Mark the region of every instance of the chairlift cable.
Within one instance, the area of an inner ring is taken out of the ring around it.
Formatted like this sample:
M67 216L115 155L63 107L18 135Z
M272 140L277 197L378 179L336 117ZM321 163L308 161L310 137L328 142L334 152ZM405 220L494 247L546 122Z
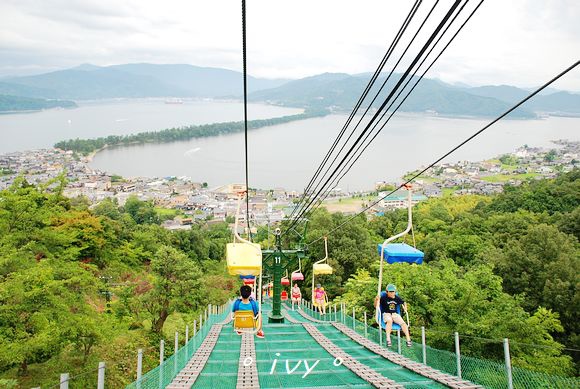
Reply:
M331 192L351 169L393 116L399 109L422 79L452 42L466 24L482 4L484 0L481 0L448 42L429 66L416 81L412 88L408 91L406 95L392 112L376 133L360 152L359 151L362 146L375 129L376 125L373 128L367 135L364 140L359 146L353 155L349 159L350 166L344 171L346 165L344 165L340 173L340 177L338 177L326 194L322 198L320 203L310 210L313 210L319 207L322 201L326 199ZM397 95L391 104L377 123L378 124L396 101L420 68L444 35L455 19L461 12L467 3L465 3L450 23L424 59L417 68L412 77L408 79L405 85ZM357 152L358 154L353 162L352 159Z
M359 143L364 135L375 122L377 118L382 112L394 94L405 80L425 51L453 13L461 1L462 0L456 0L422 48L413 61L386 98L372 118L358 137L333 172L313 198L308 203L297 217L295 223L302 217L319 197L322 192L333 179L336 175L336 173L344 163L354 149Z
M394 73L396 68L402 60L417 36L425 24L439 2L439 0L437 0L409 42L396 63L391 70L372 100L368 105L365 111L361 116L356 124L330 164L329 164L317 185L314 187L313 192L319 189L319 186L326 176L348 143L374 103ZM405 31L409 24L403 26L397 35L391 46L393 49L400 40ZM335 144L337 144L348 125L350 125L351 121L360 105L360 103L351 114L340 135ZM386 54L375 73L376 77L381 72L386 62L391 53L388 52L388 57ZM364 94L358 102L362 103L362 99L366 98L367 90L365 90ZM300 214L304 208L304 203L298 212ZM415 14L417 7L410 18L412 18ZM371 80L374 85L376 78ZM314 180L318 174L320 170L319 170L313 179ZM310 186L305 190L304 197L306 193ZM299 208L296 206L295 210ZM366 87L370 90L369 86ZM369 83L371 87L373 86Z
M351 163L346 172L344 172L345 168L352 160L383 118L388 111L415 75L418 70L426 60L458 16L470 0L467 0L454 17L440 36L436 42L404 86L384 112L380 119L375 124L369 133L365 137L363 141L358 145L356 150L349 158L346 164L342 165L336 176L338 178L326 189L326 193L321 197L317 205L314 205L311 210L317 209L330 194L332 190L336 188L338 184L358 159L362 153L362 152L356 157L355 161ZM410 42L402 55L381 87L381 88L371 103L372 104L378 96L378 94L386 84L391 74L392 74L419 32L431 13L432 13L437 3L435 4ZM363 118L362 116L355 128L360 124ZM363 150L363 152L369 146L367 145ZM391 114L391 118L396 111ZM368 107L367 110L363 116L368 112Z
M494 124L509 114L546 88L579 65L580 65L580 60L578 60L549 81L544 84L495 119L463 141L454 147L449 151L403 183L386 195L377 200L365 208L360 212L352 216L329 232L324 235L327 236L341 228L355 218L359 216L406 185L407 185L427 171L470 141L482 133ZM324 237L320 237L306 245L308 246L313 244L322 239Z
M336 173L339 168L357 145L368 130L374 123L377 118L382 112L385 107L401 85L427 49L446 23L449 19L462 0L456 0L436 28L427 41L423 46L420 51L415 57L403 75L391 91L372 118L363 131L355 141L341 161L327 180L323 186L323 188L327 186ZM300 219L319 196L323 189L320 189L315 196L311 199L306 207L296 218L292 225L296 223Z
M245 0L242 0L242 32L243 70L243 83L244 105L244 134L245 156L245 169L246 203L246 218L248 233L251 241L251 234L249 212L249 190L248 157L248 131L247 108L247 80L246 57L246 4Z
M312 185L316 180L319 174L340 141L344 133L372 87L395 48L414 16L423 0L417 0L414 4L400 28L376 70L356 104L340 132L313 176L307 185L300 200L292 212L290 216L292 218L299 206L305 199Z

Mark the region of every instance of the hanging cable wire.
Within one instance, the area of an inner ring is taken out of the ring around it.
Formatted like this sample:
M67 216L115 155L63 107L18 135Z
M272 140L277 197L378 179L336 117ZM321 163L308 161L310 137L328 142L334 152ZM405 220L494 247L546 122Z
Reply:
M329 232L324 235L327 236L341 228L355 218L359 216L376 205L381 201L385 199L406 185L410 183L418 177L473 139L482 133L494 124L509 114L556 81L579 65L580 61L577 61L567 68L516 104L481 129L476 132L433 162L428 166L417 173L386 195L380 198L365 208L360 212L352 216ZM320 237L306 245L308 246L317 242L324 237Z
M435 48L463 10L467 4L469 0L467 0L455 15L433 45L425 57L417 67L410 78L409 77L404 86L399 91L388 107L384 110L379 120L376 121L372 127L370 132L368 132L363 141L358 144L354 153L353 153L348 157L348 161L340 167L340 171L334 176L333 182L326 187L326 192L316 200L318 201L311 205L309 211L310 211L319 207L337 185L344 176L352 167L369 145L376 137L381 130L385 127L386 122L380 127L378 131L373 137L369 143L367 143L362 152L359 152L360 149L380 123L381 121L402 93ZM434 63L466 23L481 4L481 1L480 3L455 34L447 45L432 63ZM402 101L386 120L388 121L392 117L402 104ZM407 98L414 88L413 87L403 101ZM354 162L350 163L357 153L358 153ZM415 85L420 81L421 77Z
M329 171L348 143L374 103L395 71L397 67L434 10L440 0L437 0L419 27L396 63L391 70L372 100L368 105L364 113L363 113L348 137L344 142L342 146L333 159L329 164L317 185L314 187L313 192L317 191L324 178L326 178ZM403 25L399 31L389 50L379 65L373 77L376 76L367 86L367 88L359 100L360 104L370 90L369 85L372 86L385 65L388 58L394 48L401 38L412 18L415 14L418 8L418 6L414 11L412 10L411 18L408 17L405 22L409 21L409 23ZM353 111L344 126L339 137L335 143L339 140L354 116L360 105L357 102L358 106ZM303 203L297 214L302 214L306 203ZM314 178L318 175L318 171Z
M389 116L379 128L371 139L367 142L368 138L403 92L434 49L440 41L453 22L459 15L467 3L463 5L421 63L417 68L412 77L408 79L404 86L397 95L393 101L385 111L381 118L360 144L355 152L341 170L338 177L321 198L318 203L311 210L317 209L350 170L390 120L403 104L426 74L445 51L463 28L479 8L484 0L481 0L437 56L418 78L412 88L407 92L406 96L402 99L394 110L392 110ZM366 145L360 151L360 149L366 141Z
M248 233L251 239L251 234L249 212L249 190L248 157L248 131L247 108L247 83L246 60L246 4L245 0L242 0L242 36L243 42L242 46L243 52L243 83L244 105L244 132L245 154L245 174L246 196L246 219L247 223Z
M371 89L386 63L418 10L422 0L417 0L414 4L390 45L374 73L352 111L337 137L311 179L304 190L302 196L289 217L292 218L305 199L315 181L342 138L347 128L356 114L362 103ZM363 115L363 116L367 113L368 109Z
M325 182L322 187L310 201L300 214L295 219L291 226L297 223L303 215L307 212L309 207L317 200L324 189L333 178L338 170L345 162L345 161L359 143L363 137L381 114L393 96L398 90L401 85L409 75L412 70L444 26L450 18L459 5L462 0L456 0L442 19L421 49L415 57L402 76L378 109L369 122L342 159L330 176Z
M302 216L307 212L309 208L313 206L314 202L320 199L320 194L327 188L329 184L336 176L337 172L345 162L354 149L359 143L364 135L375 122L377 118L385 108L386 104L390 101L393 95L404 81L417 62L453 13L459 4L461 0L456 0L447 13L418 54L394 87L392 89L388 97L384 101L377 111L348 151L318 192L316 194L308 203L298 215L294 223L297 223Z

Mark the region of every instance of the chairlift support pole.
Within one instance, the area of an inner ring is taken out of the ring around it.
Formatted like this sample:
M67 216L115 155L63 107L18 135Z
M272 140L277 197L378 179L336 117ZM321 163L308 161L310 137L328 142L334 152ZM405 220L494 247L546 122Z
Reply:
M382 289L382 280L383 270L384 254L385 248L387 244L407 234L411 230L412 226L412 189L410 185L406 186L406 188L408 191L408 223L407 227L404 231L385 240L382 246L381 251L379 272L379 276L378 289L377 296L380 296Z
M294 268L298 264L298 260L304 258L305 254L302 248L302 240L297 250L282 250L281 233L277 228L275 234L276 238L274 250L266 250L262 251L263 255L263 268L272 275L273 289L272 306L272 310L268 318L268 323L284 323L284 318L281 312L281 283L282 273L290 268Z

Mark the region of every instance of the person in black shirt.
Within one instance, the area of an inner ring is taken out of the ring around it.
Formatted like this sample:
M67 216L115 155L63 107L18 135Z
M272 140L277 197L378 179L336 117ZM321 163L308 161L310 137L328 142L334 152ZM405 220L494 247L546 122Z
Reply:
M391 340L392 324L395 323L399 325L406 337L406 342L408 347L412 347L412 344L408 328L403 319L397 311L398 306L403 308L406 312L407 308L406 304L402 298L396 295L396 285L390 284L386 287L386 292L382 292L380 296L380 310L383 320L386 325L386 330L387 346L391 347L392 343Z

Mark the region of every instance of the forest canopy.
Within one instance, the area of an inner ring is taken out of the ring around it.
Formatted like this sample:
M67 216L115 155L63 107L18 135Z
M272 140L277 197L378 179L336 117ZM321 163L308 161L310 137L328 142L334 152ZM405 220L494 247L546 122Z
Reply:
M79 372L104 360L112 362L107 378L117 387L133 381L132 367L136 349L145 348L145 371L156 365L155 350L161 338L171 338L171 332L198 317L208 304L221 305L236 294L240 281L225 272L224 245L232 238L227 223L194 224L190 230L169 231L161 227L152 202L131 198L122 206L109 198L96 205L63 196L64 178L36 187L19 178L7 189L0 192L0 379L17 379L22 386L53 385L62 371ZM469 338L512 339L513 365L558 375L577 375L578 355L564 349L579 349L580 267L579 227L580 173L577 169L552 180L533 181L517 187L507 187L503 194L489 197L471 195L430 199L414 207L414 230L417 247L425 252L425 265L387 265L383 281L396 284L409 305L413 327L426 326L434 346L451 350L452 338L444 335L456 331L467 336L462 345L467 355L491 359L502 359L501 352ZM377 286L377 243L406 228L406 211L387 212L384 216L360 215L329 235L347 216L320 208L310 218L306 242L311 243L303 267L306 279L302 294L308 297L311 263L324 257L323 235L329 236L329 263L336 272L321 279L332 300L356 307L357 314L372 312ZM265 228L257 231L256 240L265 244L269 238Z

